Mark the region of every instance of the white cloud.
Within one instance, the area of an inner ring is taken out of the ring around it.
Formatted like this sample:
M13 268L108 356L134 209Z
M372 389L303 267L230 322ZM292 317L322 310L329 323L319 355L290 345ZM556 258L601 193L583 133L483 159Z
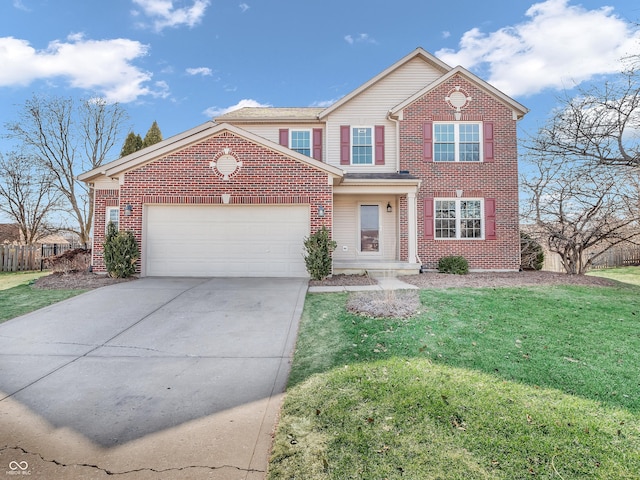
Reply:
M165 99L170 96L170 89L168 84L164 81L158 81L154 82L155 88L152 92L151 90L149 94L156 98L160 98Z
M197 67L195 68L188 68L186 69L186 73L193 76L197 75L208 76L212 76L213 72L211 68L205 67Z
M317 107L326 108L334 104L338 99L333 99L329 100L314 101L310 106L311 107Z
M115 101L126 103L145 95L153 95L157 92L147 85L153 75L133 65L132 61L147 54L148 46L136 41L126 39L96 40L87 40L80 34L73 34L65 41L57 40L50 42L46 49L38 51L30 45L28 41L11 37L0 37L0 63L3 67L0 71L0 86L27 85L36 80L66 79L71 87L82 89L104 96L110 103Z
M31 9L26 6L22 0L13 0L13 7L17 9L22 10L26 12L31 12Z
M236 110L247 107L271 107L271 104L262 104L256 100L250 99L242 99L236 104L230 107L222 108L216 106L207 108L203 113L206 116L210 118L214 118Z
M450 31L443 31L442 34L442 38L445 39L449 38L451 35Z
M570 6L568 0L548 0L531 6L526 13L528 21L489 33L483 33L477 28L467 31L460 41L458 51L443 49L436 52L436 56L451 65L460 65L472 70L481 71L488 81L499 89L512 96L534 94L546 89L557 89L570 88L597 75L614 73L621 70L621 57L640 53L640 32L624 20L615 15L612 7L604 7L594 10L588 10L581 6Z
M375 44L379 43L372 37L366 33L361 33L355 36L350 34L345 36L344 40L351 45L356 43Z
M241 3L239 6L240 10L241 8L242 13L245 13L250 7L249 5L245 3Z
M132 0L134 4L140 7L146 16L152 19L154 28L158 32L168 27L176 27L184 25L192 27L199 23L204 16L206 10L210 3L210 0L195 0L191 6L178 8L174 5L174 0ZM133 11L131 15L138 16L138 12Z

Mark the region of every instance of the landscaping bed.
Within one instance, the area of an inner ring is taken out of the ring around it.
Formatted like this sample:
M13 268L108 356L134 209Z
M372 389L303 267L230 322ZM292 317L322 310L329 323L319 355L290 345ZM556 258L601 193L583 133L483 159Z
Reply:
M521 272L502 272L480 273L472 272L465 275L456 275L433 272L399 277L402 281L418 286L420 288L444 288L467 287L479 288L484 287L511 287L545 285L574 285L597 286L611 286L617 283L609 279L587 275L572 275L543 271L523 271Z
M403 281L417 286L422 289L431 288L480 287L506 287L548 285L570 285L611 286L617 283L609 279L588 275L569 275L561 273L529 271L523 272L471 273L464 275L443 274L434 272L398 277ZM34 284L35 288L46 289L91 289L137 279L135 278L119 279L87 272L76 272L74 273L53 273L38 279ZM375 279L366 275L350 275L338 274L321 281L309 280L309 286L361 286L378 284Z
M34 288L51 290L56 289L94 289L109 285L135 280L135 277L123 278L112 278L106 275L99 275L88 272L81 272L63 273L57 272L37 279L34 284Z

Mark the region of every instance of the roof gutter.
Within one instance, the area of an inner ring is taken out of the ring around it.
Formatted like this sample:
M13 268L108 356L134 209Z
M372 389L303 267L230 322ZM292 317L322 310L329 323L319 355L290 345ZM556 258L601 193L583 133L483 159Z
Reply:
M400 137L399 128L400 126L398 118L392 115L391 111L388 111L386 118L391 121L395 123L395 151L396 171L400 172Z

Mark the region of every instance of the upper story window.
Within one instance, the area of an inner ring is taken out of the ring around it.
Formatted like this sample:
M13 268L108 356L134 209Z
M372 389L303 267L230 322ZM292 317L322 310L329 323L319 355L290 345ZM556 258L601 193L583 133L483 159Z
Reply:
M437 162L479 162L481 159L481 148L480 123L434 123L433 140L433 160Z
M472 199L435 199L435 239L482 239L482 200Z
M380 166L385 165L385 125L367 126L356 126L342 125L340 128L340 165L347 165L369 166L373 165Z
M323 128L303 129L291 129L283 128L279 129L278 140L280 145L295 151L300 154L313 158L321 162L323 158Z
M372 127L352 127L351 158L351 163L354 165L372 165L374 161L373 156L373 142Z
M311 157L312 153L311 136L311 130L291 130L290 133L289 148L301 154Z
M108 227L108 223L113 223L117 231L119 228L119 207L115 206L113 207L107 207L106 210L106 218L105 231Z

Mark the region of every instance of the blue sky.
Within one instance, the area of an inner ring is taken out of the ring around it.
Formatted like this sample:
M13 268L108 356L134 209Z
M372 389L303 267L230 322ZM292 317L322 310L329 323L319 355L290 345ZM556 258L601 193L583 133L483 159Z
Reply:
M354 89L420 45L452 66L463 65L532 110L520 125L521 131L533 133L553 107L557 95L587 81L599 80L620 69L620 56L640 53L640 6L636 0L549 0L543 1L465 0L438 2L419 0L329 0L315 1L295 0L0 0L0 134L8 121L16 120L20 106L35 93L85 98L100 96L121 103L129 113L131 129L143 135L155 119L166 138L191 128L220 113L241 105L304 106L326 106ZM8 141L0 138L0 152L12 149ZM117 158L119 147L111 153Z

